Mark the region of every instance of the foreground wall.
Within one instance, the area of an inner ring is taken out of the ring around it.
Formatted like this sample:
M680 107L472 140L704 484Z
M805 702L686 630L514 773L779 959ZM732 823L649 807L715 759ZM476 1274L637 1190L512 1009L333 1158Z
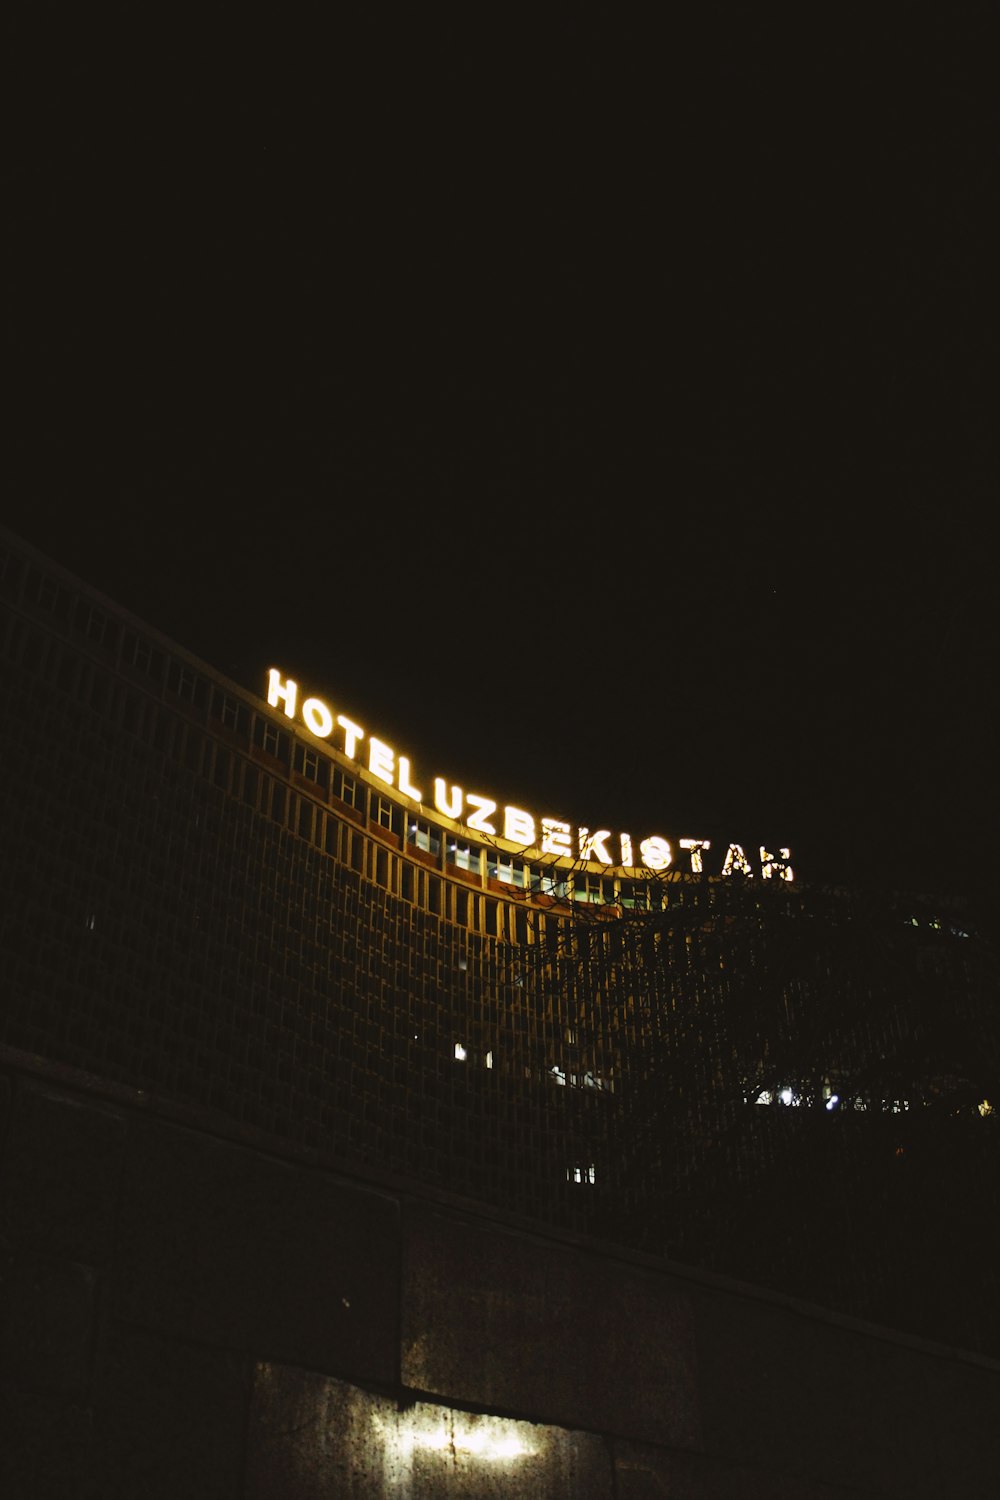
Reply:
M0 1423L0 1491L6 1500L236 1497L503 1496L821 1499L859 1495L958 1497L989 1493L1000 1466L1000 1365L893 1335L731 1284L553 1235L544 1237L461 1202L382 1179L361 1182L316 1159L275 1154L262 1137L224 1135L208 1116L181 1115L137 1092L107 1087L9 1051L0 1055Z

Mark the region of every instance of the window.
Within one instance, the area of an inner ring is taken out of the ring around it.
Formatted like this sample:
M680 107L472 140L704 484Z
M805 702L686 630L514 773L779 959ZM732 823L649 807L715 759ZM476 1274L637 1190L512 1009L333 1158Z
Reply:
M314 810L313 805L307 798L299 798L298 803L298 831L300 836L307 840L312 841L313 835L313 822Z
M176 661L172 661L169 668L167 684L169 689L175 693L183 700L194 703L196 698L198 679L194 670Z
M449 839L447 849L449 862L453 863L457 868L467 870L478 875L481 871L481 849Z
M256 717L254 727L254 740L258 747L268 754L282 760L287 760L287 736L268 720L261 717Z
M407 842L424 851L434 855L439 855L441 846L440 835L438 830L424 823L414 819L408 819L406 832Z
M257 769L250 765L244 765L242 769L243 773L242 796L243 801L250 807L257 807L259 792L259 778Z
M111 622L104 613L81 601L76 608L76 624L78 629L92 641L100 645L111 644L114 633Z
M578 873L574 878L573 899L582 902L604 904L613 903L615 899L614 882L612 878Z
M566 1168L566 1176L568 1181L580 1184L593 1184L596 1179L596 1169L594 1163L582 1166L575 1166Z
M624 908L637 910L660 909L664 902L664 892L662 887L654 878L630 882L622 881L621 886L620 903Z
M294 769L305 778L315 782L319 782L320 760L316 752L301 744L297 744L294 753Z
M524 862L491 849L487 855L487 872L490 877L523 889L528 888L529 878L529 867Z
M31 569L29 572L26 592L29 599L43 609L55 612L60 601L60 590L52 579Z
M369 815L372 821L391 832L398 833L401 825L401 812L389 799L383 798L374 792L370 794Z
M134 667L139 671L150 677L159 677L162 659L160 653L154 650L148 641L130 632L125 637L123 656L125 663Z
M247 725L247 709L239 701L218 689L213 693L213 714L225 728L246 733Z
M231 757L229 751L220 746L215 746L213 778L215 784L224 790L228 790L231 770Z
M557 899L566 899L568 894L568 877L560 872L549 870L533 870L531 874L531 889L542 894L550 895Z
M348 806L357 807L358 803L358 784L353 778L347 775L338 768L334 768L332 783L333 795Z
M613 1092L613 1086L610 1081L589 1071L577 1076L576 1082L580 1086L594 1088L601 1091Z

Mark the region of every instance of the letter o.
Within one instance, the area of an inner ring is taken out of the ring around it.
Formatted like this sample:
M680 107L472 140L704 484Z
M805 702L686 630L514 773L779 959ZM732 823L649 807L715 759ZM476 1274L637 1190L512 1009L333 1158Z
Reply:
M334 721L331 711L323 701L317 698L309 698L302 704L302 715L306 725L313 734L321 738L329 737L334 727Z

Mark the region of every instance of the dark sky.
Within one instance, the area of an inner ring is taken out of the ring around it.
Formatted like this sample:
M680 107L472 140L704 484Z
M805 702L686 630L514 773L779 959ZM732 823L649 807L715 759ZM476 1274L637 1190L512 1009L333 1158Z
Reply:
M795 24L706 4L693 24L646 32L637 21L553 22L547 33L372 15L325 31L275 11L257 32L181 33L120 13L103 30L13 26L20 91L8 191L15 262L8 288L15 382L9 524L48 553L252 689L273 661L411 754L418 765L538 810L635 831L791 844L802 875L946 887L995 877L995 611L992 284L984 224L995 190L985 5L830 12Z

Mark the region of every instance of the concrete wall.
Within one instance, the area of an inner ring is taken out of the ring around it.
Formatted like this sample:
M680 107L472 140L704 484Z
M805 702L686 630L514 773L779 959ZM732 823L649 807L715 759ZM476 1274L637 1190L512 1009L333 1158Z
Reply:
M527 1230L456 1199L418 1193L388 1179L359 1181L316 1159L281 1157L260 1138L226 1136L211 1121L158 1108L144 1095L103 1087L8 1052L0 1058L0 1425L0 1493L8 1500L132 1497L168 1500L436 1496L640 1497L827 1500L850 1496L963 1497L991 1493L1000 1467L1000 1367L654 1262Z

